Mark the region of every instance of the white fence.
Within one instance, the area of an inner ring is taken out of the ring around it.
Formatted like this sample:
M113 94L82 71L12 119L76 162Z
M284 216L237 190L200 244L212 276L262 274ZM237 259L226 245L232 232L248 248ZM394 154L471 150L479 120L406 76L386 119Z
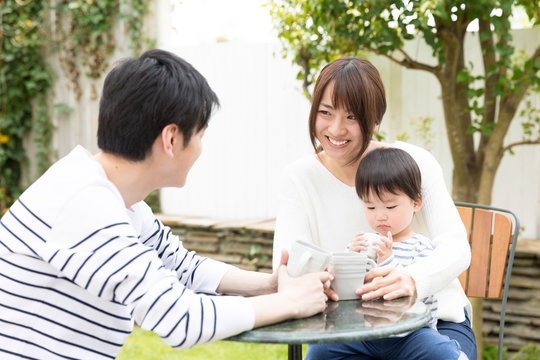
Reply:
M159 47L173 51L190 62L204 75L220 98L221 108L213 117L204 140L203 154L190 173L186 186L181 189L164 189L161 194L162 206L165 213L226 219L272 218L276 211L278 177L282 168L299 157L312 152L308 135L307 122L309 103L301 93L299 81L295 80L297 70L288 60L282 59L277 42L255 43L229 42L182 45L169 30L171 23L163 20L170 9L164 6L155 8L159 19L156 26ZM380 70L386 88L389 106L381 128L390 142L398 134L405 131L414 136L414 127L409 124L410 120L428 116L435 118L430 149L443 166L447 186L451 185L452 162L448 147L443 118L439 84L432 75L420 71L406 70L382 58L370 58ZM492 205L515 210L525 228L522 235L531 238L540 238L540 146L524 146L515 149L515 156L506 155L497 174ZM57 119L58 131L55 135L54 144L59 156L65 155L77 142L93 151L97 150L95 142L97 100L89 98L88 84L81 100L75 101L63 82L58 82L55 103L66 103L75 109L70 116ZM539 29L514 32L515 45L529 52L539 44L540 33ZM409 50L414 56L429 57L431 52L415 43L410 43ZM518 120L511 129L510 140L520 139L521 131ZM424 140L412 136L409 141L424 146ZM536 107L540 107L540 99L538 95L532 100ZM99 97L101 81L95 83ZM469 34L468 42L478 35Z

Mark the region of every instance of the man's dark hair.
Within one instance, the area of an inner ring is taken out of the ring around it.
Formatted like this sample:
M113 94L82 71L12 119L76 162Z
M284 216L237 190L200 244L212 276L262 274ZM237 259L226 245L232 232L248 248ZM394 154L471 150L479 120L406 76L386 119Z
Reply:
M181 58L169 52L155 49L145 52L138 58L130 58L120 61L109 73L105 79L100 105L98 120L98 145L101 150L135 161L144 160L151 151L154 142L166 125L176 124L183 135L184 147L188 144L192 135L206 127L214 107L219 105L218 99L203 76L191 65Z
M371 192L381 199L381 193L388 192L395 194L402 192L415 201L421 199L421 173L416 162L406 151L395 148L379 148L368 152L361 161L357 170L355 182L357 195L363 200L367 200Z

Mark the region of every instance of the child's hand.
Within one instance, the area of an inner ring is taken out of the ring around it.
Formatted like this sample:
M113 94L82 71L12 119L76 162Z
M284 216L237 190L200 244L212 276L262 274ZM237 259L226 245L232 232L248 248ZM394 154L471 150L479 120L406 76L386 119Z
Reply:
M393 241L392 234L388 230L387 237L380 235L380 239L378 241L374 241L374 248L377 253L377 261L379 265L389 258L392 254L392 247Z
M352 252L358 252L367 251L369 245L369 241L365 238L364 239L364 234L365 233L361 232L357 234L356 234L353 240L349 245L348 251Z

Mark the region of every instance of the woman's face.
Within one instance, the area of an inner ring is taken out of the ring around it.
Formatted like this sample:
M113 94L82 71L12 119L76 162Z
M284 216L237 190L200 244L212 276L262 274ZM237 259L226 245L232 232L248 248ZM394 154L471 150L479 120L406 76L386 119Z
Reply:
M330 159L348 162L353 160L361 149L361 130L356 118L351 112L346 109L337 108L332 101L333 95L334 83L332 82L326 87L319 105L315 125L315 134L325 153Z

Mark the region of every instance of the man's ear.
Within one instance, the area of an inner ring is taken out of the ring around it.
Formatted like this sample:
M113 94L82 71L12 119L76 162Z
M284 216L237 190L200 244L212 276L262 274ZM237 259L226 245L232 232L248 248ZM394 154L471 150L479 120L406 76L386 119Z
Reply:
M181 150L183 142L183 137L176 124L169 124L164 127L159 137L161 141L161 146L164 152L167 156L174 157L177 146L178 147L179 145Z

